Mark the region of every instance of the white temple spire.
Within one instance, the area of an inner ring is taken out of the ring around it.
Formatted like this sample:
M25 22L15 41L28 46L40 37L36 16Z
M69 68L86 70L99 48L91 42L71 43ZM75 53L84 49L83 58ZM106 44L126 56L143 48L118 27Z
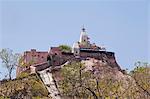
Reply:
M82 43L88 43L88 34L87 36L86 31L84 27L83 27L80 35L80 39L79 42Z

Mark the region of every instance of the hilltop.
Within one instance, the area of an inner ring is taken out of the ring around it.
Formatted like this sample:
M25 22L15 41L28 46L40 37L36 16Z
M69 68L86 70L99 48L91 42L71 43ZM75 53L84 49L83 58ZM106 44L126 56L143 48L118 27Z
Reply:
M52 47L47 51L38 51L35 49L31 49L31 51L25 51L19 60L19 64L17 67L17 75L16 79L7 81L2 81L0 87L0 96L5 97L18 99L16 98L25 98L29 99L37 97L41 98L64 99L86 99L101 99L108 98L112 99L117 98L121 98L148 99L150 96L150 87L149 83L150 72L149 65L135 69L133 72L127 73L124 69L123 71L118 63L117 63L114 52L108 51L104 47L96 45L95 43L91 43L87 34L87 33L84 27L81 31L81 33L79 41L75 42L72 47L65 45L61 45L57 47Z
M150 95L149 96L150 90L149 91L150 86L148 82L149 82L150 72L150 68L148 67L138 67L140 68L134 70L133 74L130 74L124 73L112 67L105 62L106 63L103 63L99 60L91 58L87 58L89 59L77 60L73 60L68 62L64 65L60 66L63 68L55 68L51 69L53 71L48 71L49 69L46 69L46 72L51 72L49 73L53 75L53 80L54 80L60 95L62 99L68 99L77 98L75 99L87 98L91 97L92 99L107 98L124 98L131 97L135 99L149 99ZM15 97L23 97L28 99L33 98L33 99L38 97L44 99L50 98L55 99L55 98L51 96L47 89L47 85L45 85L43 81L38 74L25 74L16 79L9 81L1 82L0 89L0 93L1 92L0 96ZM55 94L55 90L50 91L53 93L53 92L54 91Z

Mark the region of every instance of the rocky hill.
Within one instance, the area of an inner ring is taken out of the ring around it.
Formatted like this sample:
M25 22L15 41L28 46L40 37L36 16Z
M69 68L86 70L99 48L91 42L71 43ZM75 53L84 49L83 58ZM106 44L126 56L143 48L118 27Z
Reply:
M149 99L150 97L150 89L149 91L150 86L148 82L149 82L150 78L150 68L146 66L146 69L141 68L133 72L135 73L131 75L121 71L120 69L110 66L107 62L103 62L100 60L92 58L86 58L88 59L76 60L72 60L63 65L62 65L58 68L47 68L46 72L50 72L52 74L53 80L55 80L59 93L62 99L74 99L72 98L81 99L85 99L89 98L94 99L101 99L106 98L110 99L119 98L123 99L127 98L140 99ZM36 98L49 99L49 98L56 99L52 97L51 97L46 86L38 74L30 74L28 75L23 75L23 77L19 78L9 81L1 81L0 90L0 94L1 98L7 97L10 98L16 99L20 98L29 99L38 99ZM139 71L143 71L141 72L139 74ZM144 81L140 80L143 79Z
M133 74L128 74L121 70L117 68L113 67L106 62L108 61L103 62L100 60L92 58L86 58L88 59L84 59L78 62L73 62L73 61L67 65L66 65L59 71L62 78L63 79L58 78L57 82L59 86L60 93L66 98L70 99L71 98L75 98L80 99L81 97L83 98L87 98L91 97L95 99L99 99L108 98L112 99L116 98L123 99L127 98L140 99L149 99L150 97L150 89L149 91L150 86L149 82L150 78L150 68L148 67L147 67L143 69L138 69L138 73L136 70ZM56 77L59 75L57 74L55 77ZM140 71L140 75L139 73Z

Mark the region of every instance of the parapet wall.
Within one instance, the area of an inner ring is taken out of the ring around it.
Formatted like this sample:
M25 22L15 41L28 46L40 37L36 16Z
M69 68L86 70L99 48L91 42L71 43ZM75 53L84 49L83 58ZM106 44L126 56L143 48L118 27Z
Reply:
M80 60L90 58L94 58L102 61L103 62L107 63L108 65L114 68L116 67L117 69L121 70L120 66L118 65L115 58L115 54L114 52L100 51L96 51L84 50L80 50L80 54L77 56L72 53L66 53L62 52L61 55L52 55L50 60L50 57L48 60L50 61L51 65L56 66L62 65L63 64L68 61L75 60L77 58Z

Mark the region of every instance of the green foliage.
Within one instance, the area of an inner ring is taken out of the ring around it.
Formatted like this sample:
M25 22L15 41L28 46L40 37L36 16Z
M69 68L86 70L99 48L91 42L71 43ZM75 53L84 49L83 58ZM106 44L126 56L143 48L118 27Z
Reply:
M80 98L78 97L82 98L80 97L88 98L91 94L86 88L86 86L89 86L88 80L89 81L91 77L91 73L87 71L83 72L85 67L83 63L82 65L79 61L79 63L77 62L78 63L73 63L69 65L67 65L61 70L61 74L63 78L64 79L59 82L60 90L61 90L63 95L70 97L77 97Z
M67 45L60 45L59 48L64 52L71 52L71 47Z
M10 99L10 98L2 96L0 96L0 99Z
M61 72L63 78L64 79L60 81L59 84L61 91L62 89L62 94L69 97L75 97L80 98L78 97L83 98L87 98L91 96L92 96L90 92L90 91L87 90L86 87L89 86L88 88L90 87L92 80L90 80L91 76L91 73L87 71L84 71L85 66L79 62L80 63L74 63L67 65L63 68Z
M14 80L11 80L5 83L0 85L0 94L4 94L4 95L9 97L11 96L15 96L21 92L21 93L26 95L27 94L32 96L33 97L38 97L42 98L43 97L47 97L48 95L47 89L45 87L42 83L37 77L36 75L29 75L27 76L23 77L25 78L18 78Z
M135 65L137 66L134 70L130 72L130 74L134 79L136 83L137 87L138 88L140 93L143 95L143 99L144 98L148 96L150 97L150 82L149 84L150 78L150 65L147 63L138 62L139 65Z
M42 99L38 96L36 97L32 97L32 99Z
M31 91L33 96L41 96L39 97L46 96L48 94L47 91L42 84L42 82L33 80L29 80L31 81L29 82L31 85Z
M17 78L21 78L28 77L30 74L27 72L21 72L18 76Z

